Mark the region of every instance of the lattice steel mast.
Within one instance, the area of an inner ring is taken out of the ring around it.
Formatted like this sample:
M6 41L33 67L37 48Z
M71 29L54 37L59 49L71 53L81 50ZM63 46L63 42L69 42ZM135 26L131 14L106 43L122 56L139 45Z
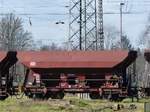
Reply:
M93 50L104 49L104 44L103 27L103 7L102 0L70 0L70 8L69 13L70 13L69 34L69 42L71 45L71 49L74 50Z
M98 39L99 47L99 49L104 50L104 38L103 25L103 0L98 0L98 37L99 41Z

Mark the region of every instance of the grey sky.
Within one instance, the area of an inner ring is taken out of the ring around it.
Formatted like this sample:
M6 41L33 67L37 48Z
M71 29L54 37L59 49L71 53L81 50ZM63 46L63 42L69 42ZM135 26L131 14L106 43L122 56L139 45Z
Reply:
M68 5L69 5L69 0L10 0L4 1L6 0L0 0L0 8L1 13L9 13L13 12L14 13L23 19L25 28L26 29L32 32L33 36L36 40L37 40L41 39L46 41L44 42L50 42L50 41L59 43L66 42L68 38L68 20L69 16L67 15L56 15L59 14L63 14L68 13L68 8L64 7ZM147 20L148 14L150 7L150 0L121 0L124 1L126 5L124 7L124 12L133 12L131 13L139 12L141 13L136 14L129 14L123 15L123 29L127 34L130 38L130 40L133 42L134 46L140 34L144 28ZM104 0L104 12L114 12L119 13L119 1L122 1L120 0ZM113 25L119 28L119 14L112 15L108 14L109 15L104 15L104 25ZM54 23L58 21L63 21L66 23L63 25L59 24L58 26ZM32 26L30 26L29 22L29 18L30 17L32 22Z

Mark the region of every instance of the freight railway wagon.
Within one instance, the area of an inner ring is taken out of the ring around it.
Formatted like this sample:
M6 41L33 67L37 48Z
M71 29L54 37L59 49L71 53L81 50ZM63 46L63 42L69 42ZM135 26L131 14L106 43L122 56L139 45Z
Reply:
M109 97L114 100L118 99L122 99L128 96L129 90L129 77L126 71L129 66L135 61L137 56L137 52L135 51L80 51L54 51L50 52L18 52L17 55L18 60L27 68L26 75L25 73L24 89L25 95L31 98L37 98L46 99L50 98L55 99L63 99L65 93L89 93L90 99L97 99L105 97Z
M147 96L150 96L150 68L148 68L146 72L145 70L146 74L145 73L147 81L146 79L145 82L146 80L145 88L145 92ZM150 67L150 50L146 50L148 51L145 51L144 55L145 59L148 63L148 66L146 67Z
M18 91L16 86L13 86L13 65L17 62L17 58L16 57L17 53L15 52L0 52L0 100L4 100L10 95L15 95L17 92Z
M25 79L24 81L23 88L25 95L31 98L35 98L46 99L50 98L55 99L62 99L66 93L89 93L90 99L98 99L104 97L109 97L113 99L121 99L128 96L130 93L130 85L129 74L126 72L128 67L136 60L137 55L137 51L77 51L73 51L67 52L69 51L45 52L29 52L31 51L23 52L0 52L0 100L4 100L10 95L17 95L18 87L13 83L16 75L15 70L15 66L16 62L21 63L26 68L26 72L24 75Z

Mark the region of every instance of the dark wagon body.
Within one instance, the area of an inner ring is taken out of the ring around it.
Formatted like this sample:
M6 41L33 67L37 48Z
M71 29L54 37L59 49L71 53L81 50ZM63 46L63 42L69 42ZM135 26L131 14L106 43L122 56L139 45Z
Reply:
M13 87L13 68L11 71L10 69L17 61L16 55L18 54L15 52L0 52L0 100L3 100L7 98L9 94L10 95L16 94L15 93L15 87Z
M147 77L147 82L145 78L145 81L147 83L145 89L144 87L146 95L149 96L150 96L150 78L149 69L150 69L149 67L147 71L144 71L147 73L145 74ZM150 63L150 50L146 50L144 54L145 59L148 63L149 65Z
M63 98L65 93L89 93L90 97L93 99L110 96L113 98L125 98L128 94L128 80L126 71L128 66L132 64L136 59L137 55L137 51L123 51L118 51L63 51L41 52L18 52L17 57L20 62L25 65L27 69L26 76L24 84L25 92L26 95L32 98L37 97L48 99L49 97L59 99Z

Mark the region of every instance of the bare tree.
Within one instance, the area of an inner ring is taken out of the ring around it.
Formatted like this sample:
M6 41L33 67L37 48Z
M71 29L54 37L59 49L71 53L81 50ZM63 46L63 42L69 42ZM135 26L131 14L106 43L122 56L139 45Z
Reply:
M109 26L105 26L104 31L105 36L104 34L105 38L105 49L109 49L107 50L114 48L112 47L116 46L119 39L119 32L117 28L113 26L107 25Z
M116 49L120 48L121 45L119 44L122 44L123 49L132 49L132 45L130 41L127 37L128 36L123 36L122 39L122 43L120 43L120 33L118 29L116 27L112 26L109 26L105 27L104 33L105 35L105 49Z
M150 41L150 15L149 15L146 26L145 27L145 28L141 34L141 36L140 36L138 41L139 45L141 45L145 48L150 48L150 43L149 45Z
M122 43L122 48L126 50L130 50L134 48L133 47L130 41L127 37L128 36L124 36L122 37L122 41L121 45Z
M48 45L44 45L40 47L40 50L43 51L49 51L49 49L50 49Z
M139 83L142 87L146 88L144 87L147 87L147 82L149 81L148 76L150 73L150 65L149 63L145 61L144 56L144 51L142 51L144 49L141 49L141 50L142 54L140 55L138 55L137 64L137 69L139 76ZM150 14L147 21L147 23L144 30L142 31L138 41L139 46L141 46L143 48L150 48L150 43L149 45L150 41Z
M44 45L40 47L40 50L43 51L59 51L64 50L55 43L51 43L50 45Z
M32 43L32 38L31 33L28 32L23 29L22 21L21 18L16 17L13 13L9 14L4 17L0 20L0 46L1 50L22 50L29 49L31 47Z

